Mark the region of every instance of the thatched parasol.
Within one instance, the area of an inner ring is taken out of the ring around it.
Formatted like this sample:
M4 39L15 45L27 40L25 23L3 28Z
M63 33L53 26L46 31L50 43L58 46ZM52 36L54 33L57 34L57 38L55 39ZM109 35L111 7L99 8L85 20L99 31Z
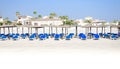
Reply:
M1 27L0 25L0 29L3 28L4 35L5 33L5 28L8 28L8 34L9 32L10 34L10 29L9 28L17 27L13 25L2 25ZM0 32L1 34L1 30Z

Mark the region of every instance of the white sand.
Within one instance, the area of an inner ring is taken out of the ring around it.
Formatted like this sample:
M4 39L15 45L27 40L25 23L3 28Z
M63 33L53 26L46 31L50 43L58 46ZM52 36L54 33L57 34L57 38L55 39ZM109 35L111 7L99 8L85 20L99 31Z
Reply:
M21 39L17 41L10 40L4 41L0 41L0 69L120 69L119 64L120 66L120 39L116 40L105 39L95 40L92 39L82 40L75 38L71 40L62 40L56 41L53 39L48 39L43 41L37 40L31 41L27 39Z
M0 52L10 52L8 53L12 52L10 53L14 52L13 53L17 52L15 53L19 52L17 53L22 52L20 53L24 52L22 53L27 52L25 53L29 52L27 53L31 52L29 53L33 52L37 53L44 52L55 52L53 51L60 52L64 52L62 53L69 51L74 52L78 52L76 51L80 52L89 53L96 51L97 52L101 52L101 54L105 52L111 53L112 52L120 52L120 39L116 40L104 39L97 40L89 39L85 40L81 40L77 38L73 38L72 40L67 40L63 39L62 41L62 39L57 41L58 40L55 40L52 38L45 40L39 40L39 39L31 41L28 39L22 39L15 41L12 40L0 41Z
M50 39L42 41L38 40L30 41L27 39L23 39L16 41L9 40L5 41L0 41L0 64L2 69L23 69L68 69L81 69L79 68L86 69L108 69L119 69L120 55L120 39L118 40L112 40L106 39L94 40L90 39L86 40L82 40L75 38L74 39L66 41L67 40L63 40L55 41L54 39Z

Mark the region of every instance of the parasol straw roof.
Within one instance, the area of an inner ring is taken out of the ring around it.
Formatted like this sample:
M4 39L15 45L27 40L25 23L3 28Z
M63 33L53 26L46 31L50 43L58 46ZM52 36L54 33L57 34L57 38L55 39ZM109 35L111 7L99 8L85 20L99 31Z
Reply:
M4 25L0 26L0 28L5 28L16 27L15 25Z
M88 24L84 26L80 26L83 28L90 28L88 27L96 28L107 27L111 26L109 27L120 27L120 25L110 25L112 24L108 25L98 25L94 26L90 24Z
M116 28L120 27L120 25L115 25L111 24L108 26L113 27L118 27Z
M37 26L27 25L22 25L20 26L16 26L19 27L23 27L34 28L43 28L43 26L39 26L35 25Z
M36 26L28 25L22 25L18 26L12 25L4 25L0 26L0 28L4 28L17 27L22 27L35 28L41 28L48 27L52 27L65 28L75 27L78 26L76 27L89 28L89 27L96 28L107 27L111 26L109 27L120 27L120 25L112 25L114 24L106 25L101 25L93 26L92 24L88 24L84 26L78 25L58 25L60 26L52 25L40 25L42 26L34 25Z

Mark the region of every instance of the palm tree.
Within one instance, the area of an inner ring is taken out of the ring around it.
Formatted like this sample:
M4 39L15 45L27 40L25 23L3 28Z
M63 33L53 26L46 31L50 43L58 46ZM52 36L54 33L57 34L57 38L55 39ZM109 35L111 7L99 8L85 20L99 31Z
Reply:
M17 11L16 14L17 17L20 16L20 12Z
M3 22L0 22L0 26L3 25Z
M73 24L73 20L69 20L69 17L67 16L59 16L60 19L63 20L63 25L72 25ZM67 28L65 27L65 37L67 33L66 32L67 32ZM63 32L63 27L62 29L62 34Z
M84 20L84 23L88 23L89 27L89 33L91 33L91 29L93 28L91 28L93 21L94 20L88 19L90 20L86 19L88 20ZM90 34L90 40L92 36Z
M70 18L67 16L59 16L60 19L64 20L68 20Z
M92 22L92 20L84 20L84 23L88 23L91 24Z
M84 23L87 23L91 26L93 21L91 20L84 20ZM90 33L91 31L91 27L90 28Z
M12 23L9 19L7 22L8 25L11 25Z
M63 25L67 25L66 24L69 19L69 17L67 16L59 16L60 19L63 20Z
M49 18L52 19L57 16L57 14L53 12L51 14L50 12Z
M36 17L37 12L38 11L33 11L33 13Z
M3 19L3 25L6 25L7 24L8 18L4 18L6 19Z
M42 18L42 15L38 15L38 18Z
M7 16L4 20L4 25L11 25L12 23Z
M63 22L63 25L73 25L74 23L74 21L72 20L67 20Z
M118 23L118 20L113 20L112 23L116 23L114 24Z
M3 25L11 25L12 23L7 16L4 20L3 18ZM10 33L9 26L8 28L8 33ZM5 27L3 29L5 34Z
M21 26L22 24L23 23L18 23L15 25Z

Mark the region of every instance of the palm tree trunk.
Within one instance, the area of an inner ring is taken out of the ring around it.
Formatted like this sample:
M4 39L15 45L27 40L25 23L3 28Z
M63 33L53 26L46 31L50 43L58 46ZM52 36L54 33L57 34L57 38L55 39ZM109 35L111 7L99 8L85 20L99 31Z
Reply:
M50 25L49 27L49 35L50 33Z
M10 32L10 30L8 26L8 35Z
M91 32L91 26L90 28L90 34Z
M63 26L62 28L62 35L63 33Z
M89 33L88 32L87 33L88 29L89 28L85 28L85 34Z
M36 28L33 29L35 29L35 33L37 33Z
M118 33L120 33L120 27L118 27ZM120 26L120 21L118 25Z
M102 29L101 33L103 34L103 26Z
M38 28L35 28L36 38L37 40L38 38Z
M98 34L98 26L96 29L96 34Z
M65 28L65 37L66 35L66 26Z
M18 32L18 26L17 28L17 34Z
M4 35L5 33L5 26L3 29Z
M1 33L1 27L0 29L0 35Z
M92 38L91 33L91 26L90 29L90 40Z
M51 35L53 32L53 27L51 25Z
M31 35L32 33L32 27L31 29Z
M12 35L13 33L13 26L12 28Z
M10 30L8 26L8 34L10 34ZM9 35L8 38L9 39L10 39Z
M43 27L43 33L45 33L45 27Z
M76 38L78 34L78 27L76 25Z
M56 35L58 33L57 28L56 26Z
M104 28L104 35L106 33L105 26Z
M37 31L37 35L38 33L38 28L36 29Z
M22 26L22 35L24 32L24 28Z
M120 27L118 27L118 33L120 33Z
M67 36L68 34L68 27L67 29Z
M30 28L28 26L28 35L29 33Z
M37 28L35 28L35 32L37 35Z
M110 25L110 35L112 32L112 27Z

